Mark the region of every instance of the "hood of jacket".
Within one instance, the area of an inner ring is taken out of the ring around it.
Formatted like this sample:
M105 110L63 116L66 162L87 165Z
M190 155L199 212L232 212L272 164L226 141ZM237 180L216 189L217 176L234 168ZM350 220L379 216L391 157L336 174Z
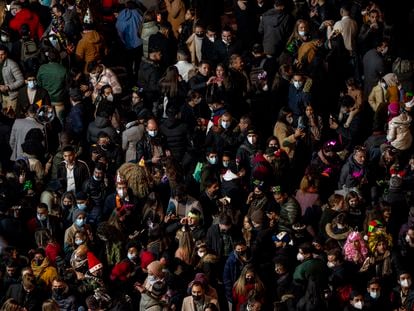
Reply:
M82 36L85 40L89 42L89 43L96 44L101 42L101 37L98 32L97 32L94 30L90 31L83 32Z
M99 128L105 128L105 127L109 126L109 121L108 119L103 117L97 116L95 119L95 125Z

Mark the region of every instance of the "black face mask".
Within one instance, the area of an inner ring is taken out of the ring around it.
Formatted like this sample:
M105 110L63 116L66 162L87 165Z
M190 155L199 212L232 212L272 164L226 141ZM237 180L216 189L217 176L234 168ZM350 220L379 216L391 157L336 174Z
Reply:
M56 288L52 290L52 294L54 298L59 299L63 298L63 296L65 289L63 288Z
M254 278L245 278L246 283L251 284L253 284L255 282Z
M194 301L200 301L202 299L202 295L192 295Z
M62 204L65 209L70 209L72 206L72 204Z
M246 251L236 251L236 254L239 256L245 256L246 255Z

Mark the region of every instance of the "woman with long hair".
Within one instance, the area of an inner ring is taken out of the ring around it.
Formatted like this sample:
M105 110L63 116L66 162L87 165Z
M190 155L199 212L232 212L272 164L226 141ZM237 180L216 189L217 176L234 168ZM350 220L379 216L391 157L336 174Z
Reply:
M143 208L142 215L142 221L144 226L149 226L154 224L161 224L163 221L164 217L164 213L162 203L157 193L153 192L151 192L148 196L148 197Z
M253 293L257 297L262 297L264 293L264 285L257 274L252 264L247 264L243 269L239 277L235 283L233 287L233 303L236 311L240 311L241 306L247 303L248 299Z
M162 94L157 108L154 112L157 116L164 119L167 118L167 108L173 107L180 110L182 106L185 102L187 91L187 87L185 82L180 76L177 67L173 66L169 66L166 70L162 78L160 79L159 84L160 93Z
M175 253L175 258L179 259L183 262L188 265L191 265L192 261L192 253L194 248L194 244L193 239L191 232L187 229L183 231L181 231L181 234L178 234L178 247Z

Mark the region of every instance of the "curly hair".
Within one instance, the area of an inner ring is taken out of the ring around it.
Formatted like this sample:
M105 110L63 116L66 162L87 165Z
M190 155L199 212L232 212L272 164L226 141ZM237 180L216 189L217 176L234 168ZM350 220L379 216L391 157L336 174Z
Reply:
M360 233L356 231L351 231L353 232L350 232L344 245L343 250L345 260L354 262L357 261L357 263L362 264L367 257L368 253L368 249ZM358 240L360 245L359 249L356 248L354 244Z
M126 180L134 195L140 198L144 198L148 195L150 191L149 191L153 181L151 176L147 169L136 164L127 162L121 165L118 170L117 174L120 174Z
M376 249L379 242L384 242L389 250L392 246L392 239L391 235L383 231L374 231L376 232L372 232L368 239L368 247L371 252L371 253L375 254L376 253Z

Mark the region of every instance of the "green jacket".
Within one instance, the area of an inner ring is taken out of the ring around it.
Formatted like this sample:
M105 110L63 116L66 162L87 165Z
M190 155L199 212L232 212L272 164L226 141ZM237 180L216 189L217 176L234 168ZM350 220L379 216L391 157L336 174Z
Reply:
M51 63L44 64L40 66L37 76L38 84L47 90L50 96L52 102L63 102L65 98L66 90L68 82L68 74L66 69L63 65L53 62L49 62Z

